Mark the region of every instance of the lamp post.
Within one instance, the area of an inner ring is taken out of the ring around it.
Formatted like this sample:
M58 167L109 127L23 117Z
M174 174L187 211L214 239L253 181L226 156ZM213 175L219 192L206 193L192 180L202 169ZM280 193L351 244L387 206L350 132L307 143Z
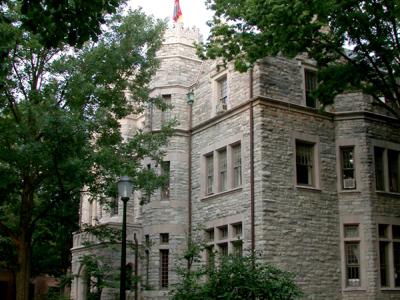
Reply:
M126 213L127 203L132 193L133 185L132 180L127 176L122 176L118 182L118 193L123 203L123 213L122 230L121 253L120 281L120 300L125 300L126 298L126 240Z

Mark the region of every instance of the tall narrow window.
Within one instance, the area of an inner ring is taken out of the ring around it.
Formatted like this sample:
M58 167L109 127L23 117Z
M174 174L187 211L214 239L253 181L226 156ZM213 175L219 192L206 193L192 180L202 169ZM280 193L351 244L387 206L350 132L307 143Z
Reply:
M161 164L161 170L162 176L164 176L166 177L166 181L164 183L162 187L161 193L161 197L164 201L165 200L169 199L170 195L170 161L163 161Z
M219 191L222 192L227 190L227 153L226 149L224 149L218 152L219 174Z
M213 155L211 154L206 156L206 195L209 195L213 193L214 170L213 163Z
M170 121L171 117L171 95L162 95L163 102L168 106L166 109L161 112L161 123L163 126L166 122Z
M359 287L361 283L360 280L360 249L359 232L359 228L358 224L351 224L347 225L344 225L344 241L345 257L346 279L346 285L349 287Z
M219 102L226 105L227 103L227 77L225 76L219 80L218 81L218 90L219 96L218 94L219 100Z
M345 148L341 148L341 153L342 181L342 188L345 189L355 189L356 187L355 175L354 162L354 147L347 147Z
M382 191L385 189L384 178L384 162L383 158L384 150L383 148L375 147L374 150L375 170L376 190Z
M315 181L314 176L314 144L304 142L300 141L296 141L296 170L297 184L302 185L313 186Z
M312 92L316 90L317 86L317 74L314 70L305 69L304 71L305 85L305 90L306 106L309 107L315 108L316 106L316 101L315 97L312 96Z
M241 153L241 146L242 145L238 144L232 147L233 171L233 189L242 185L242 172Z
M389 191L392 192L398 192L400 191L399 186L399 153L398 151L388 150L388 166L389 178L388 176L389 182Z
M391 287L400 288L400 225L378 224L379 231L379 249L380 273L380 277L381 287Z
M169 282L169 274L168 270L169 266L169 250L163 249L161 250L160 251L160 284L161 288L168 288Z

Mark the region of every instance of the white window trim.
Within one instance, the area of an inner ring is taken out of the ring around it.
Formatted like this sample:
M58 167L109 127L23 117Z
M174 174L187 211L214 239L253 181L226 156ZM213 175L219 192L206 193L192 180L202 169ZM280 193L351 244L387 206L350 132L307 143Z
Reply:
M341 272L342 276L341 281L342 291L366 290L367 279L366 274L367 276L366 267L367 267L366 262L367 245L365 244L364 229L363 223L361 222L362 218L358 216L345 216L340 219L340 240L341 268ZM346 265L345 242L347 239L344 238L344 226L352 224L357 224L359 227L359 236L357 240L359 240L360 250L360 286L356 287L347 287L346 270Z
M362 155L360 151L360 146L357 140L351 139L338 139L336 142L336 159L337 179L338 177L337 183L337 187L338 191L346 193L356 192L360 192L363 188L363 182L360 180L361 176L361 168L360 159ZM353 147L354 163L356 187L355 189L343 189L342 180L343 182L342 175L342 165L341 148L348 148Z

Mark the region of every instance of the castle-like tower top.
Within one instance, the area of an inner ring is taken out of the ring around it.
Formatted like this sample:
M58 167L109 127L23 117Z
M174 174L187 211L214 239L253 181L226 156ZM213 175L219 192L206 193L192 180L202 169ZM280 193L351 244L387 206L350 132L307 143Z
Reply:
M186 44L191 46L195 43L197 43L202 42L203 38L201 34L200 35L200 31L197 27L187 28L189 27L184 27L184 24L180 22L172 24L172 27L167 29L164 35L164 44L179 43Z

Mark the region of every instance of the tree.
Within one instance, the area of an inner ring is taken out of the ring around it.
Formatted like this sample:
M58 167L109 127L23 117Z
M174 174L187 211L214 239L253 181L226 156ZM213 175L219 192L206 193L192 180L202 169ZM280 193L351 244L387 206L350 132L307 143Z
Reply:
M298 299L302 296L302 292L295 284L293 280L293 274L282 271L270 265L257 261L256 255L241 256L233 255L219 257L219 264L205 265L199 264L200 252L202 247L194 241L188 243L188 248L183 258L187 261L187 268L178 268L178 273L180 276L180 282L174 287L172 300L179 300L246 299L290 300ZM196 262L194 267L191 262Z
M25 300L28 296L29 277L31 273L32 241L49 224L43 221L51 215L54 229L62 219L66 209L72 209L79 200L83 186L90 193L91 197L103 201L110 195L119 175L125 174L133 178L136 188L149 187L145 180L156 177L150 171L142 168L141 161L145 156L159 162L163 154L162 147L166 142L171 129L167 127L158 134L149 134L139 131L127 140L121 136L119 120L130 114L142 113L148 99L147 85L158 65L155 55L161 44L164 23L149 18L139 11L130 12L125 18L120 14L107 17L107 25L97 39L83 45L81 49L70 47L63 38L58 39L57 47L49 47L42 34L27 31L23 21L26 16L20 13L20 1L2 1L0 16L8 22L2 22L0 30L8 34L12 39L1 47L0 126L0 225L5 247L11 243L16 254L17 300ZM97 26L98 22L94 21L87 26Z
M316 61L320 69L318 77L320 85L315 95L324 104L331 104L336 95L346 90L360 90L371 95L380 103L379 98L384 96L388 103L396 107L400 106L400 2L396 0L351 1L347 0L243 0L207 0L208 7L216 12L211 24L211 34L207 42L202 48L204 54L210 58L222 57L226 61L234 60L237 69L243 71L252 66L257 60L266 56L282 55L292 57L305 52Z

